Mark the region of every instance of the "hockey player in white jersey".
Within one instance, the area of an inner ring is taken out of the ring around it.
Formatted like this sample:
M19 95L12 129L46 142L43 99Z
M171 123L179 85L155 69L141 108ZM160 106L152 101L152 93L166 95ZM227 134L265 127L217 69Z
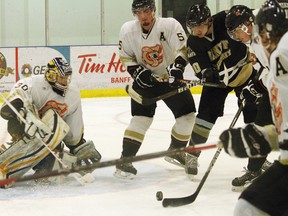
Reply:
M154 0L134 0L132 4L132 10L135 20L124 23L120 31L119 49L119 53L121 61L133 79L133 89L145 97L155 97L170 91L178 87L177 79L183 79L183 74L186 64L186 35L180 23L173 18L162 18L154 16L156 8ZM172 112L176 121L171 131L171 140L170 149L176 148L185 147L190 137L195 116L195 107L194 100L189 90L188 90L164 100L164 102ZM145 134L152 123L156 108L156 103L148 106L144 106L131 99L131 110L132 118L129 125L125 131L123 141L123 148L121 157L130 157L136 155L144 139ZM138 172L131 163L125 163L116 166L116 171L114 175L118 177L133 177ZM176 163L183 167L185 164L185 154L181 153L165 159ZM171 83L157 82L154 78L166 80L169 76L172 77ZM159 140L155 145L161 145L163 141Z
M92 141L86 141L83 137L84 128L82 116L82 111L80 93L79 89L70 83L72 73L72 69L68 63L62 58L56 57L47 64L47 69L44 75L33 76L19 80L14 86L7 98L6 103L3 104L0 111L1 116L8 121L8 132L12 138L11 147L0 155L0 170L3 178L15 177L19 177L32 168L37 172L48 172L59 165L54 155L49 152L45 144L51 149L57 149L59 156L70 165L80 165L84 162L88 164L98 162L101 158L101 154L96 150ZM64 151L62 143L70 150L70 152Z
M228 12L226 16L225 23L229 36L233 39L241 42L247 45L251 54L254 55L255 62L253 64L254 69L257 71L257 75L250 80L247 86L243 88L241 95L242 99L246 100L246 105L252 102L258 101L258 106L257 115L254 123L259 126L263 126L273 124L268 92L265 86L266 79L269 72L268 58L264 48L262 45L253 40L253 32L255 15L257 14L258 10L253 10L243 5L234 5ZM249 158L249 159L246 171L244 175L235 178L232 182L232 191L241 191L271 165L271 163L264 158Z
M259 36L263 45L270 55L269 61L270 71L267 77L266 87L269 93L269 97L272 110L272 114L275 127L262 127L255 125L248 125L244 128L231 129L223 132L220 137L226 152L232 156L241 157L264 157L271 151L279 148L280 152L279 159L274 162L270 168L254 181L247 189L243 191L236 205L234 216L248 216L288 215L288 183L288 135L287 131L288 119L288 102L287 98L288 92L288 19L288 0L267 0L261 8L255 19L256 24L255 28L258 29Z

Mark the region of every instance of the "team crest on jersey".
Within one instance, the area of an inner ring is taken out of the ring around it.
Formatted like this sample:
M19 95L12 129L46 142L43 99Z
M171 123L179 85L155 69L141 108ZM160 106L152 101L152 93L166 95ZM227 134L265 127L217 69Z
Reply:
M14 74L13 69L9 67L7 67L7 64L5 56L0 52L0 79L4 76L8 76L10 74Z
M157 45L151 47L147 46L143 47L142 50L142 58L143 62L144 62L152 67L156 67L163 62L164 55L163 53L163 49L161 45L157 44Z
M54 100L51 100L47 101L43 107L39 110L39 115L42 116L50 109L52 109L59 114L60 117L63 118L65 113L67 112L68 108L67 104L65 103L60 103Z

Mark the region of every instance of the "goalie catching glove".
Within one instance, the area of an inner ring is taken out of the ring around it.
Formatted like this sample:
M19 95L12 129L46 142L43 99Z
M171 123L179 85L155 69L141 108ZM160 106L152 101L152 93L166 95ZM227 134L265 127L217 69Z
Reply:
M250 157L265 157L272 150L276 149L277 143L277 138L275 128L273 125L266 126L264 127L256 126L252 124L248 124L245 128L238 128L225 130L219 137L222 143L223 147L228 154L235 157L245 158Z

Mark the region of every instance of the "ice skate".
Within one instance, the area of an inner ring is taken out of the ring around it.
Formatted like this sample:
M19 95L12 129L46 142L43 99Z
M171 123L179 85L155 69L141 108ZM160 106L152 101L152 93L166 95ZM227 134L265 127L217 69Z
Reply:
M251 184L252 182L253 181L262 174L262 170L261 169L257 171L250 171L245 168L244 168L246 173L243 175L234 179L233 178L232 185L232 191L237 192L241 192Z
M186 161L185 171L189 178L192 180L194 179L194 176L198 174L198 166L199 166L198 162L198 158L201 152L196 152L192 154L187 154L186 157L185 161Z
M165 156L164 159L168 162L175 165L180 167L185 168L185 161L186 153L182 152L178 153L177 153ZM168 150L172 150L175 149L172 145L171 145Z
M261 168L264 173L273 163L272 163L267 160L265 160L265 161Z
M137 173L137 171L136 169L131 162L125 162L127 163L116 164L116 170L114 174L115 177L123 179L133 179ZM123 158L123 156L120 157Z

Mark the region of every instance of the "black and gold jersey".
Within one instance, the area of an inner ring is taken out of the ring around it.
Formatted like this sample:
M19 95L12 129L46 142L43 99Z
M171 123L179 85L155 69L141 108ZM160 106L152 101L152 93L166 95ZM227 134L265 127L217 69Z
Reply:
M225 25L226 12L222 11L212 16L212 33L202 38L196 36L190 35L187 41L187 55L190 63L197 77L201 79L202 75L201 73L204 69L209 68L216 68L219 72L220 79L224 79L225 74L224 68L231 68L235 67L235 70L230 70L226 75L228 78L228 86L234 87L242 85L251 75L253 70L252 61L253 59L246 45L240 42L231 39L227 32ZM242 65L242 68L237 66Z

